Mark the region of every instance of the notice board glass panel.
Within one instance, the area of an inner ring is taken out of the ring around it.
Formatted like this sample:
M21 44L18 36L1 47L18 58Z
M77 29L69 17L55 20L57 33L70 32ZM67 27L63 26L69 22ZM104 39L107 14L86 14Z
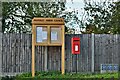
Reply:
M48 37L47 32L47 27L43 26L45 27L41 26L37 26L36 29L36 42L39 43L47 43L47 35Z
M56 44L61 43L61 27L57 26L51 26L50 29L51 33L50 34L51 37L50 38L51 41L49 42L54 43L58 43Z

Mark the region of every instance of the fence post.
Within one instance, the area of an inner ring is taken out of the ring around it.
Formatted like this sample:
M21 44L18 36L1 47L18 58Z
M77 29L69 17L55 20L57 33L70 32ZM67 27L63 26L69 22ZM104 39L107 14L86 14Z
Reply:
M2 74L2 33L0 31L0 77Z
M91 46L92 50L92 64L91 69L92 67L92 74L94 71L94 33L92 33L92 48Z

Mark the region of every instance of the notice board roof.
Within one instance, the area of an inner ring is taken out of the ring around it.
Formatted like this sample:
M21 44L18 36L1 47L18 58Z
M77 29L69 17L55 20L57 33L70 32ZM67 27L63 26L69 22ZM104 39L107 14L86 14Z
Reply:
M64 19L62 18L40 18L36 17L32 19L32 24L36 24L37 26L37 24L44 25L63 25L64 23Z

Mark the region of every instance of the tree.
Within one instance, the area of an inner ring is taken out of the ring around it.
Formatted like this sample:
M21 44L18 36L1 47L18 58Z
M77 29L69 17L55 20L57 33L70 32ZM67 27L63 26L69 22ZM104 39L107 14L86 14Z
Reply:
M77 14L74 10L69 12L67 11L66 11L61 14L61 17L64 18L66 29L66 33L75 34L75 26L73 25L79 25L80 27L81 23L80 25L80 20L78 18Z
M3 10L2 8L3 12L2 14L3 14L2 24L3 23L2 27L2 31L5 32L10 32L25 33L30 33L31 31L31 21L33 17L59 17L58 15L64 11L65 9L65 3L63 2L3 2Z
M112 17L114 16L112 15L116 15L113 11L115 10L116 11L114 7L115 7L114 3L112 2L96 2L92 1L94 2L85 2L85 7L84 7L86 14L86 18L87 22L83 25L88 26L90 27L86 27L87 30L85 32L89 30L91 30L90 33L109 33L107 34L112 33L116 33L115 29L114 31L115 27L114 25L113 27L113 21L114 21Z
M120 34L120 1L118 2L114 2L114 6L112 8L112 12L113 14L111 20L112 27L111 28L111 32L115 34Z
M13 2L15 3L11 2L4 2L3 5L3 18L2 22L3 24L2 28L3 30L1 31L5 32L9 32L8 33L12 32L23 33L31 33L31 21L33 17L45 17L43 18L49 17L55 18L54 17L62 18L60 17L64 18L65 22L65 31L69 33L71 29L67 27L67 23L71 23L69 25L73 26L72 25L72 23L75 22L79 23L79 21L75 13L73 12L75 11L70 12L66 11L65 2L33 2L35 3L31 2ZM73 21L73 22L70 21L74 20Z

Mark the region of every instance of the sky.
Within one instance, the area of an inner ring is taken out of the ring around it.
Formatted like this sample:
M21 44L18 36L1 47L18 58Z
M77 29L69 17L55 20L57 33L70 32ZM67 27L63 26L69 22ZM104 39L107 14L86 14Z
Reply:
M79 16L81 12L82 13L84 5L84 0L73 0L73 2L70 1L72 0L67 0L67 3L66 4L67 10L71 11L76 10L74 11L78 10Z
M74 11L78 11L78 15L77 15L80 20L81 17L80 16L82 15L84 4L84 0L76 0L70 1L72 0L67 0L66 4L67 10L67 11L71 11L69 12L76 10ZM78 25L74 24L75 30L76 28L75 33L81 32L80 31L80 29ZM71 26L69 25L69 27L73 27Z

